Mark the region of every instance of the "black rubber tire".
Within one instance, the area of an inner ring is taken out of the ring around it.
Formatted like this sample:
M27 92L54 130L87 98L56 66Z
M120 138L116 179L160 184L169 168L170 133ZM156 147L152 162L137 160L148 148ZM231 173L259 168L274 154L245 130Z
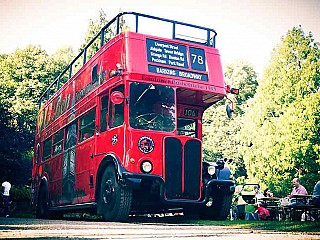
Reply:
M105 221L125 221L128 217L130 211L132 199L132 190L122 188L118 183L116 179L116 175L115 170L113 166L108 166L104 172L102 177L99 198L99 202L102 215Z
M39 191L38 200L36 211L36 217L40 219L47 219L49 218L48 201L48 193L47 188L42 186Z
M213 204L209 207L205 206L202 210L201 218L213 220L226 220L230 212L230 210L232 202L232 195L218 195L214 197L213 198Z

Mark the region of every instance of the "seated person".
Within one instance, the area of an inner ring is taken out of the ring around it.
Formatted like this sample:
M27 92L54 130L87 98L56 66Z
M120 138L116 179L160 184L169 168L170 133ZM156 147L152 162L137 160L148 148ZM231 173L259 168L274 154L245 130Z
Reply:
M262 220L266 220L270 219L270 214L269 210L259 204L254 204L255 208L256 208L256 212L258 213L260 219Z
M261 198L262 198L266 197L260 192L260 187L257 185L255 185L254 188L255 193L255 197L257 200Z
M307 195L308 193L304 186L302 186L299 179L298 178L294 178L292 182L293 184L293 188L291 193L288 197L292 199L291 204L288 206L295 206L304 204L308 203L306 201L301 199L302 200L295 200L291 198L295 195Z
M264 190L264 194L262 194L266 197L268 197L272 198L274 196L272 192L271 193L270 188L269 190L268 188Z
M317 206L315 207L320 207L320 180L315 184L312 196L312 201L313 205Z

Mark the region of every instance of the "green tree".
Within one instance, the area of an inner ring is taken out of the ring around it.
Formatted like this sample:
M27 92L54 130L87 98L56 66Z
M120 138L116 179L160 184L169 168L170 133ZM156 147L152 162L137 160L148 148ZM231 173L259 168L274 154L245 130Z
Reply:
M38 100L43 91L52 80L56 78L65 66L66 62L56 56L52 57L39 47L30 45L24 49L18 49L13 54L7 55L1 55L0 62L0 119L0 142L1 146L0 151L0 155L2 158L0 169L0 176L7 176L15 184L24 184L30 174L32 150L34 137L37 111L38 111Z
M314 41L310 32L307 36L301 28L293 28L283 37L280 45L274 50L270 64L259 83L256 95L244 117L244 125L241 132L242 142L242 153L249 171L250 178L272 188L276 193L284 195L289 193L291 186L292 177L300 177L310 192L320 171L319 152L319 108L320 58L319 44Z
M246 175L246 168L241 154L239 154L239 139L238 134L242 124L242 115L246 108L247 101L254 96L258 85L257 80L257 75L250 64L244 61L237 61L226 66L225 76L226 82L235 88L240 88L240 94L238 95L228 96L235 102L236 108L232 119L226 118L225 101L220 102L206 110L204 117L203 127L204 135L203 143L204 149L204 159L209 161L218 158L226 158L234 160L230 167L231 167L236 178L245 177Z
M94 20L90 19L88 27L86 34L85 32L84 41L80 47L80 51L84 49L84 48L99 32L108 22L109 22L106 14L102 9L99 11L99 15L98 19ZM101 46L101 39L99 36L87 50L87 59L91 58L100 48ZM115 34L114 28L110 27L104 30L104 40L103 44L110 40Z
M235 100L236 106L236 112L241 115L244 113L244 109L246 101L255 96L256 90L258 86L257 78L257 74L254 70L252 65L244 61L239 60L231 64L226 65L225 75L226 81L229 84L233 87L240 89L240 93L238 95L234 95L231 97Z

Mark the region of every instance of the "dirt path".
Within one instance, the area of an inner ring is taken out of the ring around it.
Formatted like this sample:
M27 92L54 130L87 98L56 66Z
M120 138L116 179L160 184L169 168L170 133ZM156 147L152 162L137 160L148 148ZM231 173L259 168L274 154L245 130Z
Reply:
M189 240L198 239L213 239L262 240L274 239L279 240L289 239L296 240L300 239L307 240L320 239L320 234L287 233L262 231L243 229L235 229L219 226L202 226L186 224L152 223L131 222L129 223L112 223L85 221L51 220L25 219L11 218L0 218L0 238L5 239L15 238L16 239L104 239L174 239L185 239Z

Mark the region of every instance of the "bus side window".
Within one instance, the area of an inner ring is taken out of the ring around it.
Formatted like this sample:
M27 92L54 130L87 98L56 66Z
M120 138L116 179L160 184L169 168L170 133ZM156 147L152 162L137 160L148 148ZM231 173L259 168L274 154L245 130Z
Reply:
M75 121L67 126L66 129L65 145L64 148L65 151L72 147L76 145L77 137L77 121Z
M80 129L79 142L81 142L93 136L95 131L95 119L96 111L95 109L89 112L81 118L80 119Z
M52 141L52 137L49 137L49 138L45 140L43 146L44 146L43 149L44 147L43 152L43 156L42 161L44 161L50 158L51 156L51 151Z
M98 64L96 64L92 69L92 75L91 73L92 80L92 84L96 83L98 79L98 71L97 73L98 68Z
M39 162L40 154L40 144L38 143L36 147L36 154L35 159L35 163L38 163Z
M109 127L112 128L117 127L123 124L124 120L124 101L120 104L115 104L110 101L109 116ZM110 95L115 91L119 91L123 93L124 93L124 90L123 85L120 85L120 86L113 89L110 93Z
M52 147L53 149L52 148L53 156L54 156L62 152L63 148L64 133L64 129L61 129L60 131L56 133L53 137L53 143Z
M107 118L106 120L108 109L108 95L101 98L101 102L100 119L100 132L102 132L106 131L107 125Z

